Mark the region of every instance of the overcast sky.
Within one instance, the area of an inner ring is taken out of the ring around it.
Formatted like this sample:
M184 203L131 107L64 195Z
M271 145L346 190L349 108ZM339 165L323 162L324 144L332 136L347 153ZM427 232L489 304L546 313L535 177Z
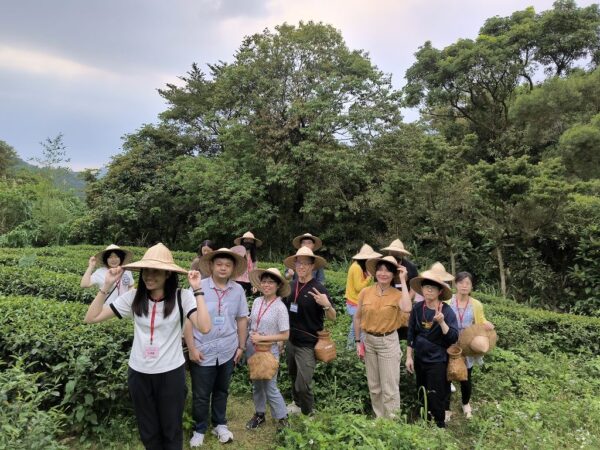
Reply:
M414 60L413 53L428 39L439 49L461 38L473 38L486 18L507 15L533 5L537 12L551 8L552 0L306 0L302 1L224 0L0 0L0 138L15 148L23 159L41 155L40 141L62 132L73 169L100 167L121 151L121 136L136 130L144 123L154 123L166 106L156 91L168 82L175 82L196 62L205 70L206 64L220 60L229 61L244 37L285 22L296 24L301 20L323 21L340 29L350 49L363 49L369 52L373 63L386 73L391 73L394 85L399 88L404 84L404 73ZM585 6L595 2L580 0L577 5ZM414 121L415 113L409 113L405 119Z

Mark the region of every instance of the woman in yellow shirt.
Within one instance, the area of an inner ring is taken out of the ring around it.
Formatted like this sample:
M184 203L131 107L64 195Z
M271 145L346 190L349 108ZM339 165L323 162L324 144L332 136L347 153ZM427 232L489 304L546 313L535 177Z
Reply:
M353 261L349 268L347 278L345 295L346 301L346 308L347 312L353 320L355 314L358 302L358 296L362 289L372 284L373 280L372 276L367 272L366 263L368 259L383 256L375 251L369 244L363 244L359 252L352 257ZM355 346L355 336L353 323L351 322L349 331L347 348L352 350Z
M359 336L362 330L365 334L364 344L358 346L357 355L365 358L367 377L372 406L376 417L393 417L400 410L400 395L399 391L401 351L396 331L400 323L401 311L409 312L412 306L407 285L407 272L406 268L398 264L393 256L388 256L370 259L366 263L367 270L375 278L376 283L362 290L359 296L357 309L354 318L355 335ZM392 285L395 274L399 274L402 291L397 289ZM354 341L360 342L359 338Z

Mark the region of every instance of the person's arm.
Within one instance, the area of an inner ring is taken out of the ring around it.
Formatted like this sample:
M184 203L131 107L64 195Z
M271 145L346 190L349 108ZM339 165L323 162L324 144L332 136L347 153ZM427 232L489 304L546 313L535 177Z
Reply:
M194 326L203 334L210 332L212 324L211 325L211 320L201 287L201 275L199 271L188 271L188 279L190 286L194 292L194 296L196 301L196 311L192 312L188 317Z
M408 373L414 373L414 354L413 349L416 330L416 323L418 319L416 310L414 307L411 311L408 323L407 338L406 367Z
M96 260L95 256L93 256L89 258L88 262L88 266L80 282L80 287L83 288L87 288L92 286L91 277L92 274L96 264Z
M355 338L355 343L356 343L360 342L361 330L361 325L360 327L361 322L362 308L362 299L359 299L355 313L353 319L354 334Z
M442 339L446 344L451 345L458 341L458 323L455 315L451 307L447 306L445 313L441 312L445 309L443 305L441 310L436 312L434 319L439 325L442 331Z
M246 339L248 335L247 324L247 317L237 317L236 320L237 324L238 346L235 353L234 358L234 362L236 365L239 361L242 355L245 350L245 345Z
M414 372L414 366L413 349L411 346L407 346L406 357L406 364L405 362L406 368L408 373L413 374Z
M122 275L123 269L120 267L109 269L106 274L104 284L102 289L100 289L93 301L89 306L84 319L84 323L97 323L115 317L113 309L114 306L104 308L104 303L109 293L110 288L118 278Z
M325 317L330 320L335 320L336 316L336 312L331 303L328 294L319 292L316 288L312 287L314 288L308 292L314 299L316 303L318 303L325 311Z
M189 352L189 356L190 360L199 363L204 359L204 355L195 347L195 343L193 333L193 325L190 320L186 320L184 327L184 338Z
M252 333L250 340L253 344L264 343L269 343L287 341L289 338L289 330L273 335L261 335L257 333Z
M400 266L398 270L399 272L401 287L401 292L402 294L399 300L399 306L402 311L407 313L411 311L412 307L411 296L410 298L409 290L407 284L407 272L406 267Z

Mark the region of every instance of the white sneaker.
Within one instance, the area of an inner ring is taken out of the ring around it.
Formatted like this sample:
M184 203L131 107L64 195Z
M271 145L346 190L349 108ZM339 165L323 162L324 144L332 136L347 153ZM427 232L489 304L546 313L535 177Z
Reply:
M452 412L450 410L446 410L445 413L445 421L446 423L450 421L452 417Z
M189 443L191 448L202 446L204 438L204 434L197 432L194 431Z
M287 409L288 415L299 414L301 413L301 409L300 407L296 405L294 401L291 402L291 403L287 405Z
M456 392L456 388L452 382L450 388L450 389L452 393Z
M213 428L212 432L214 435L218 437L220 443L225 443L232 442L233 440L233 435L226 425L217 425L217 427Z

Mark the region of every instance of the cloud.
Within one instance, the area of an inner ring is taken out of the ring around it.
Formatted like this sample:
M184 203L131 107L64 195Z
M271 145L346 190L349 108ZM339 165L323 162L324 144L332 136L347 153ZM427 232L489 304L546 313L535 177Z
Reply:
M4 45L0 45L0 69L4 69L32 74L62 78L75 78L90 77L108 79L114 79L117 75L111 72L59 56L52 55L34 50L23 49Z

